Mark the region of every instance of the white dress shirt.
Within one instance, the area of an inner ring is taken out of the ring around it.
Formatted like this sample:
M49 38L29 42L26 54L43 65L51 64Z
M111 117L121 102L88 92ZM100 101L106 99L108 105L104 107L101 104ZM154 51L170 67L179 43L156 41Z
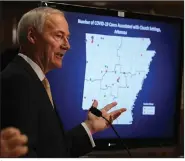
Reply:
M45 77L45 75L39 66L33 61L28 57L26 55L19 53L18 55L22 57L33 69L39 78L41 82L42 81L43 81ZM87 133L90 139L92 146L93 147L95 147L95 145L94 141L92 137L92 135L89 129L85 123L84 122L80 124L83 126Z

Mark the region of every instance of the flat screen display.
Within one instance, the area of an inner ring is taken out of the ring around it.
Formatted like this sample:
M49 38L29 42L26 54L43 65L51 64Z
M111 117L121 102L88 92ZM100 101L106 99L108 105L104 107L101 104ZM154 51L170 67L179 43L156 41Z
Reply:
M180 77L179 73L181 56L179 47L180 41L180 32L179 25L172 23L135 19L120 17L107 16L64 11L65 16L68 22L71 35L69 40L71 48L64 56L62 68L54 70L47 75L50 82L53 96L58 112L66 130L70 129L84 121L86 119L88 110L91 106L94 99L98 101L98 108L100 109L112 102L117 101L117 106L113 110L123 107L127 109L118 119L113 122L114 126L119 134L123 138L171 138L174 134L174 118L176 107L178 84ZM92 138L97 139L117 138L113 130L110 128L106 130L95 134Z

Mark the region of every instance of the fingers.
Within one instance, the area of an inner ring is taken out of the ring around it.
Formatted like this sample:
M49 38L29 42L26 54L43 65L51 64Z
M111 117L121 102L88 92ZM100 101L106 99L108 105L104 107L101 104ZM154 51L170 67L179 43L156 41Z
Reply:
M108 111L112 108L117 105L117 102L113 102L105 106L102 110L103 110L107 112Z
M92 106L96 108L98 107L98 101L96 100L94 100Z
M111 125L114 120L113 116L111 115L110 114L109 121L107 124L107 127L110 123Z
M12 137L20 134L20 132L17 128L9 127L10 128L6 128L1 131L1 135L2 139L5 139L6 140Z
M21 134L19 130L15 128L9 128L11 127L4 129L1 131L0 142L0 147L1 145L0 152L0 157L17 157L26 154L28 150L28 147L23 144L26 144L28 141L28 139L26 135Z
M119 112L117 113L116 113L112 116L112 120L115 120L123 113Z
M12 150L9 154L9 157L18 157L24 155L28 152L28 147L26 146L17 146L16 148Z
M20 136L16 136L12 138L9 140L8 141L8 147L11 149L15 148L17 146L22 145L27 143L28 139L26 135L18 135Z
M121 108L121 109L116 110L110 113L110 117L111 115L113 120L114 120L118 118L122 113L126 111L126 109L125 108Z

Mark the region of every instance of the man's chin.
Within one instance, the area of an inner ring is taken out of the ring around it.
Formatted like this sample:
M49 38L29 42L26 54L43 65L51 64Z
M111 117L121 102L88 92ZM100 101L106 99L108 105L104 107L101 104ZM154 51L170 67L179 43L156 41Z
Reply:
M55 69L63 67L62 66L62 64L57 64L56 66L55 64Z
M52 65L52 70L57 69L62 67L62 63L56 63Z

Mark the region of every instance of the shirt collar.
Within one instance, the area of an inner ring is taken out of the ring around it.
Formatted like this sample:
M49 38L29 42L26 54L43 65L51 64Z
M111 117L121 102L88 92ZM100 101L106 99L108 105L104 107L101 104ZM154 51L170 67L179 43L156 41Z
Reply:
M21 53L17 54L20 56L30 65L37 75L39 77L40 81L43 81L46 76L45 75L39 66L27 56Z

